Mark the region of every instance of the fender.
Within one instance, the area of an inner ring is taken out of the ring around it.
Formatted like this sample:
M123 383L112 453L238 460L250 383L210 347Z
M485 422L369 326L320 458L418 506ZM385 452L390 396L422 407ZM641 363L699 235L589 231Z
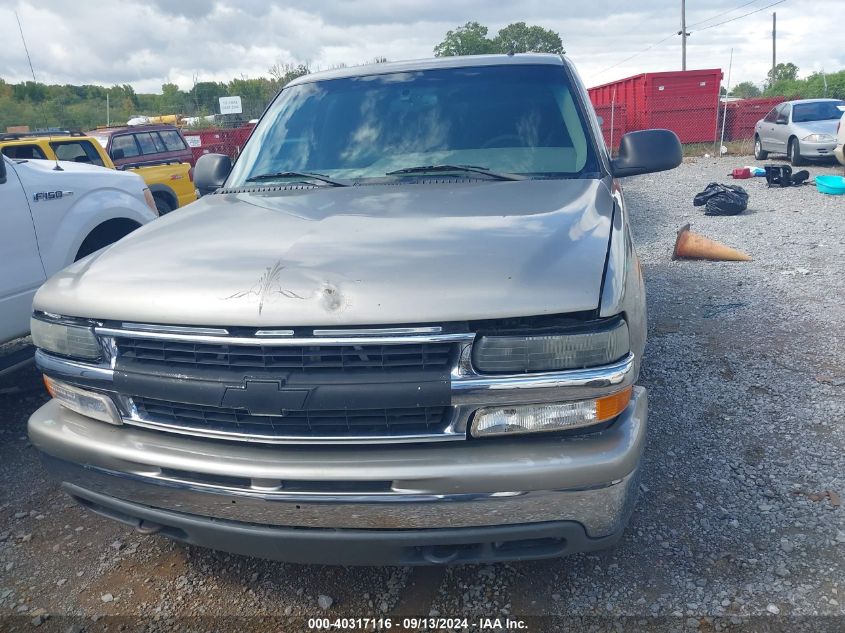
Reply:
M628 324L631 347L637 360L637 373L644 351L647 329L647 315L644 307L644 281L641 266L633 242L621 187L615 180L611 186L614 200L614 213L602 291L600 299L599 313L601 317L608 317L623 313Z
M154 217L150 209L142 202L127 192L114 188L101 188L75 195L72 204L62 216L58 226L52 228L51 232L54 237L45 244L39 236L39 243L42 248L42 259L48 276L72 263L83 241L98 226L107 220L124 218L137 222L140 226L150 221ZM57 236L73 236L69 239L62 239Z

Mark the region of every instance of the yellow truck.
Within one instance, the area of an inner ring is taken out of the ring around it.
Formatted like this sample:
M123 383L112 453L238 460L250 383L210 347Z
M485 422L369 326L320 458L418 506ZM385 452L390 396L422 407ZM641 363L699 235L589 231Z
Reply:
M13 133L0 134L0 152L11 159L62 160L97 165L105 168L134 171L144 179L152 194L160 215L195 201L198 195L193 183L192 165L176 159L165 158L160 160L131 162L123 161L118 166L112 161L103 144L93 137L77 132L64 131L55 133L41 132Z

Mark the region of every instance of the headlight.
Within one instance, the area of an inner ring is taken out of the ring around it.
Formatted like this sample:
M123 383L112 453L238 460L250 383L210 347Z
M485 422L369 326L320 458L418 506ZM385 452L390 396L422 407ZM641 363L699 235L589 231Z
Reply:
M633 387L629 387L615 394L593 400L500 407L480 409L474 416L470 429L473 437L484 437L557 431L581 428L609 420L619 415L627 406L631 398Z
M810 134L801 140L812 142L832 142L836 140L834 136L829 134Z
M69 384L44 376L44 382L49 394L65 407L82 415L113 424L122 424L121 418L111 398L103 394L79 388Z
M473 344L472 363L476 370L482 373L521 373L585 368L605 365L623 359L630 351L628 328L625 320L615 319L609 323L596 327L557 334L517 336L513 335L495 336L482 336Z
M100 348L93 332L93 328L43 320L33 317L30 321L30 327L33 343L37 347L49 352L64 356L88 360L98 359L101 355Z

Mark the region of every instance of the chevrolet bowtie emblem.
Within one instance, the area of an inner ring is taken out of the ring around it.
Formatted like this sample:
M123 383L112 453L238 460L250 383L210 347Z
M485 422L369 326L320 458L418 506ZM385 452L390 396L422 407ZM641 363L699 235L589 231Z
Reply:
M274 380L245 380L242 385L234 386L226 386L220 406L228 408L245 409L252 415L282 415L285 410L302 410L311 390L302 388L285 388L284 381Z

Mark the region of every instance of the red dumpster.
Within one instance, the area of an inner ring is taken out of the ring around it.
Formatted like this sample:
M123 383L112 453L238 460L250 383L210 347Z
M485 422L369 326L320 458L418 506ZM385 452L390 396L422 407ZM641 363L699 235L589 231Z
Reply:
M653 128L665 128L674 131L683 143L712 142L716 136L717 126L717 108L719 101L719 90L722 74L720 68L671 72L645 73L594 87L588 90L593 106L604 106L612 103L625 105L626 110L625 131Z
M727 103L725 110L725 140L744 140L753 138L756 123L765 116L774 106L788 99L780 96L778 97L756 98L744 99Z
M191 148L195 160L204 154L213 153L219 153L228 155L234 160L240 153L254 127L254 124L247 124L238 128L225 129L217 128L192 131L184 129L183 133Z
M624 134L627 114L626 107L623 103L599 105L594 106L597 115L601 121L601 127L606 145L610 148L618 147L620 137Z

